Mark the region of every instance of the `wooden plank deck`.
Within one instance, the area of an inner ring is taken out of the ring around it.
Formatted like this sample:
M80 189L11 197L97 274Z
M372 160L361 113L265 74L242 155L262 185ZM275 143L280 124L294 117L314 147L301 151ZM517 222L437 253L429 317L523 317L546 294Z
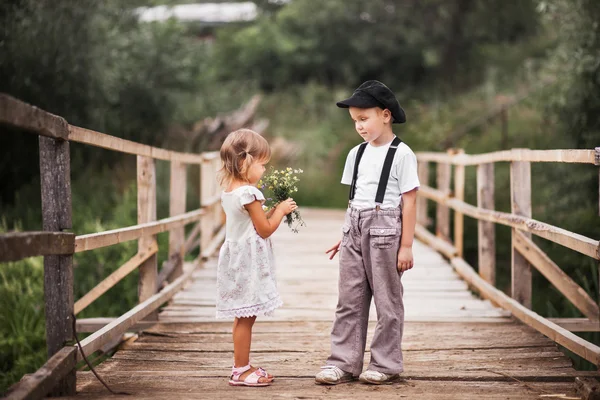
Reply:
M439 254L419 242L414 243L415 268L404 275L406 322L403 344L405 363L403 380L388 386L367 386L357 382L333 387L315 385L314 377L328 355L330 331L337 299L337 259L330 262L323 252L339 238L343 211L302 209L303 216L308 226L295 235L284 226L276 234L274 239L278 264L278 283L285 305L274 317L258 319L254 331L251 358L254 364L264 366L278 378L273 386L265 388L231 388L226 384L232 361L231 322L215 321L215 290L216 261L212 260L194 274L194 280L159 314L161 323L143 333L136 341L126 344L111 358L96 369L116 391L125 391L138 398L157 399L343 399L373 397L384 399L400 398L447 399L483 398L490 399L531 399L561 394L576 398L573 377L587 374L573 370L570 360L562 354L554 343L534 330L515 321L504 311L472 295L465 284ZM89 372L78 372L78 398L113 398ZM372 307L369 337L373 333L376 317Z

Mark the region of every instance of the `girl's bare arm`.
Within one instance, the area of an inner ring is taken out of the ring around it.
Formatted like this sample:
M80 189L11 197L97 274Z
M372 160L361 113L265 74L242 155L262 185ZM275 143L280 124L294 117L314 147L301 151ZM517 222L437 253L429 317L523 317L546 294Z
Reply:
M291 198L278 204L273 210L269 218L262 208L262 205L258 200L244 206L249 213L256 231L261 237L266 239L272 235L276 230L285 216L297 208L296 204Z

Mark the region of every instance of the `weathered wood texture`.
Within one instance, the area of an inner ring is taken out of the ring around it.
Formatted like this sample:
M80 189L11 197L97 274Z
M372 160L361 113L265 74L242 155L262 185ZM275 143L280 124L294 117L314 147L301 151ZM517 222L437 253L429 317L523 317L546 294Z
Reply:
M531 191L531 165L529 162L513 161L510 166L511 184L511 213L528 218L532 218ZM531 266L524 256L517 251L515 245L517 230L513 228L512 231L511 261L511 288L512 298L531 310L532 303L532 275ZM527 232L523 235L530 240L532 234Z
M169 208L171 217L185 213L186 209L187 179L187 168L185 164L175 161L171 163L170 186L170 201ZM183 247L185 239L185 231L183 226L172 229L169 233L169 258L173 265L173 269L168 276L170 280L175 279L183 274L183 263L184 251Z
M455 209L454 218L454 245L458 252L459 257L463 257L464 237L464 214ZM454 166L454 197L460 201L464 201L465 183L465 166L461 165ZM464 154L464 149L458 149L456 154Z
M488 221L478 220L478 268L480 276L490 284L495 285L496 277L496 257L495 234L495 227L494 223ZM494 164L489 163L483 164L477 166L477 206L484 209L495 210L495 185Z
M589 256L600 261L600 242L598 241L534 219L503 212L483 209L449 197L441 191L429 187L423 186L418 190L418 195L426 197L439 203L443 203L456 210L460 210L464 214L477 219L498 223L518 229L522 231L529 232L546 239Z
M529 238L521 232L516 232L513 242L517 251L543 275L574 305L586 316L597 321L600 319L600 311L598 305L588 294L588 293L563 271ZM600 320L598 324L600 327Z
M446 241L450 241L450 218L449 209L447 205L440 203L436 203L436 236L440 237ZM437 189L446 196L450 196L450 186L452 165L448 163L438 163L436 174Z
M75 239L75 252L81 252L109 246L127 241L138 239L142 237L154 235L200 220L201 216L205 214L204 210L198 209L176 216L162 219L157 221L149 222L128 227L111 230L103 232L82 235L78 235Z
M76 364L76 348L71 346L63 348L56 353L39 369L35 373L26 375L17 383L10 388L6 396L6 400L33 400L43 398L54 388L60 377L71 374ZM75 394L73 392L68 394Z
M72 228L72 219L69 142L56 140L51 138L39 136L39 145L43 230L49 232L61 232ZM53 255L44 257L44 292L47 348L48 358L60 351L67 342L73 338L72 324L73 300L73 255ZM67 395L75 393L76 377L73 369L59 381L51 393L55 395Z
M514 149L481 154L473 155L464 154L456 155L440 153L418 152L416 154L419 160L424 161L447 163L455 165L475 165L502 161L547 162L574 163L598 164L595 161L595 150L541 150L519 149Z
M425 227L429 225L427 209L427 198L418 195L417 202L417 223ZM418 160L418 176L420 184L428 186L429 184L429 163L426 161L422 161Z
M74 308L75 316L94 301L124 278L141 264L157 253L158 249L156 242L151 242L148 248L139 252L124 264L112 273L75 303Z
M138 143L102 133L71 125L69 127L68 140L129 154L168 161L176 161L188 164L200 164L203 159L201 154L181 153Z
M56 255L73 254L75 247L75 234L67 232L33 232L13 232L0 235L0 262L17 261L28 257L46 255Z
M120 337L124 333L147 316L155 314L155 310L171 298L188 281L197 265L195 264L188 264L188 269L184 274L168 285L159 292L153 295L130 310L126 313L106 325L81 341L81 346L86 356L101 348L106 344L112 342ZM83 359L79 352L76 357L78 362Z
M147 157L137 156L137 203L138 223L144 223L155 221L157 216L156 205L156 173L155 160ZM139 276L138 295L140 304L151 297L156 293L158 285L157 280L157 256L154 254L144 261L139 268ZM156 236L142 236L138 241L138 252L143 252L156 241ZM148 317L152 320L156 320L157 315L153 312Z
M0 93L0 124L8 125L29 132L46 137L65 140L68 136L68 124L66 120L61 117L52 114L17 99L4 93Z
M403 275L406 320L403 343L405 370L402 381L386 386L376 387L352 383L331 388L314 384L314 377L329 354L329 335L337 301L338 262L329 260L323 251L339 237L343 216L341 211L302 209L307 226L298 234L291 233L284 224L273 237L277 260L279 289L285 304L273 317L258 319L254 327L251 359L277 376L275 384L263 390L235 390L227 385L232 359L231 321L215 320L216 264L214 257L193 273L194 281L175 296L159 315L159 324L145 331L137 341L128 343L111 358L100 365L97 370L116 390L129 392L137 398L213 399L218 398L244 399L287 398L335 399L372 398L384 399L409 398L463 399L468 398L505 399L535 399L544 394L575 395L574 377L595 375L595 373L574 371L568 358L564 356L553 342L529 327L514 321L506 312L493 306L490 302L476 298L443 258L419 241L414 242L415 268ZM98 399L111 397L87 371L79 374L78 399ZM371 341L375 328L376 311L372 307L367 344ZM365 366L370 355L367 347Z

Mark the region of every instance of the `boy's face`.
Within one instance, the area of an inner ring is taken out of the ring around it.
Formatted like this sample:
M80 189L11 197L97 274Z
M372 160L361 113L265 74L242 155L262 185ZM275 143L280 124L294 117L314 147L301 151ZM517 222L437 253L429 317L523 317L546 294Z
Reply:
M356 131L365 141L370 142L376 141L385 131L385 127L391 123L391 114L389 110L383 110L379 107L365 108L349 107L349 112L351 117L354 122Z

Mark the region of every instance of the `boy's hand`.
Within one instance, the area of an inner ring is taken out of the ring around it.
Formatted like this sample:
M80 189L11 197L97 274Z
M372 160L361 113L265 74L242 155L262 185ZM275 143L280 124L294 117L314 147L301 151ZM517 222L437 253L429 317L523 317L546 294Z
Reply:
M412 247L402 247L401 245L398 255L398 262L397 267L400 272L404 272L412 268L413 268L413 264L414 260L413 261Z
M288 198L288 199L281 202L275 208L283 212L285 216L298 208L295 201L291 198Z
M333 253L329 256L329 258L331 261L338 252L339 252L339 248L341 243L341 240L340 240L332 247L326 251L326 255L327 254L331 252Z

